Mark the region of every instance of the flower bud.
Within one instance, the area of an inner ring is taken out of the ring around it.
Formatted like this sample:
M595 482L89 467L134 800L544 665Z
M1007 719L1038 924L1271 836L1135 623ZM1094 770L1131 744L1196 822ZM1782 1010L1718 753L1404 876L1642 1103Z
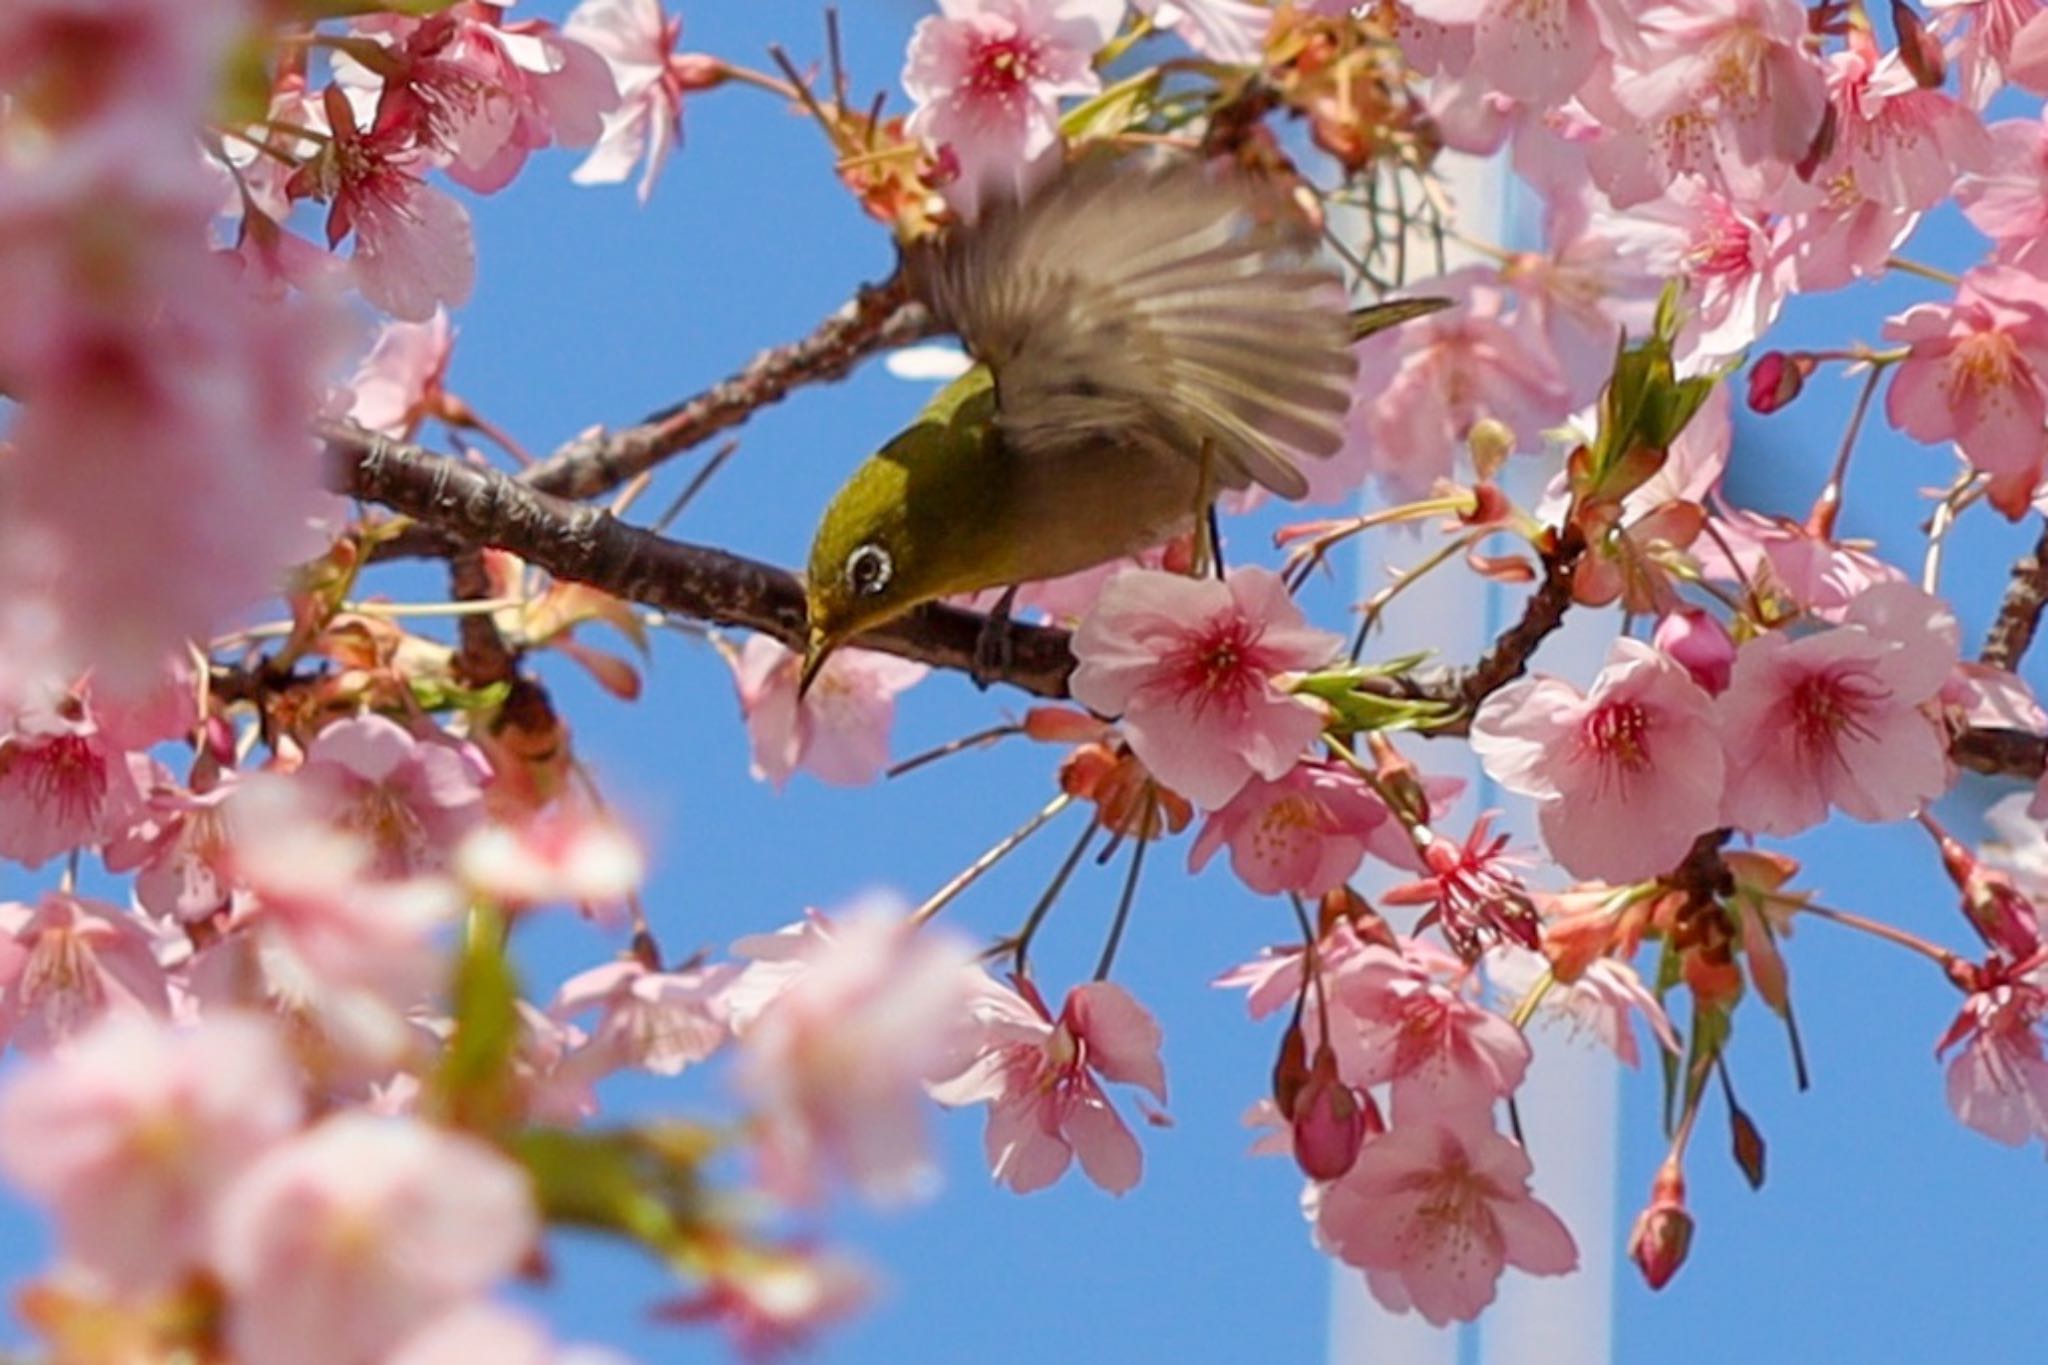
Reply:
M1675 1163L1667 1160L1654 1182L1650 1203L1637 1218L1629 1240L1628 1253L1653 1291L1663 1288L1685 1262L1695 1225L1684 1203L1685 1188L1682 1173Z
M1489 417L1475 423L1468 434L1467 441L1478 477L1483 482L1492 482L1516 447L1514 432L1502 422Z
M1805 381L1817 367L1817 362L1810 354L1769 351L1756 361L1750 372L1747 399L1752 411L1762 414L1774 413L1787 405L1800 395Z
M1736 652L1735 642L1719 621L1707 612L1693 608L1681 608L1664 616L1653 634L1652 646L1683 666L1699 686L1712 695L1719 695L1729 686Z
M686 93L713 89L727 82L731 70L717 57L702 53L685 52L671 55L668 61L669 72L678 88Z
M1298 1021L1283 1034L1280 1051L1272 1072L1272 1086L1275 1105L1282 1117L1291 1121L1295 1115L1300 1096L1311 1075L1306 1053L1306 1042Z
M1351 1169L1367 1136L1369 1110L1375 1123L1379 1117L1370 1097L1345 1084L1337 1071L1334 1051L1325 1043L1318 1051L1305 1084L1297 1095L1291 1120L1294 1156L1306 1176L1317 1181L1336 1180Z

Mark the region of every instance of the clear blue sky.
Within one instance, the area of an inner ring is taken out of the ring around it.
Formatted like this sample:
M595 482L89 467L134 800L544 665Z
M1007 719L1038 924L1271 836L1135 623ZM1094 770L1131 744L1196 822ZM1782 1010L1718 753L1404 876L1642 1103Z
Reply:
M1719 1110L1710 1106L1690 1170L1699 1233L1686 1271L1658 1296L1625 1271L1617 1290L1617 1360L2035 1360L2048 1193L2039 1150L2006 1151L1964 1130L1948 1115L1932 1050L1957 998L1924 963L1814 923L1787 949L1815 1088L1797 1095L1779 1030L1746 1014L1732 1059L1738 1089L1769 1140L1769 1184L1752 1194L1728 1162ZM892 1286L872 1312L823 1343L820 1361L1319 1360L1325 1344L1328 1263L1309 1248L1291 1163L1246 1157L1239 1115L1264 1087L1275 1032L1245 1023L1240 999L1207 987L1213 974L1293 932L1284 904L1254 898L1224 873L1186 879L1184 842L1153 859L1118 973L1163 1020L1175 1128L1142 1132L1148 1174L1130 1196L1113 1200L1076 1178L1028 1199L992 1188L981 1163L979 1110L938 1122L950 1186L933 1206L883 1218L842 1206L824 1228L871 1259ZM731 88L691 103L686 141L645 211L626 189L572 188L568 155L544 156L506 193L473 205L481 254L478 296L460 315L453 388L532 448L546 449L593 421L619 425L725 375L763 346L797 338L892 261L888 239L839 188L816 130L757 92ZM783 796L751 781L727 670L706 648L674 635L660 640L645 699L630 708L594 693L568 669L552 675L582 752L649 836L655 854L649 913L673 956L780 924L884 882L919 898L1044 802L1052 755L1022 746L958 760L878 789L844 792L800 777ZM853 463L906 420L923 394L872 366L839 387L806 391L744 427L740 454L690 511L676 533L787 564L799 561L816 511ZM1951 892L1917 832L1841 826L1795 845L1824 897L1963 946ZM612 1342L648 1362L724 1358L711 1336L648 1326L641 1312L669 1290L662 1273L630 1253L579 1244L563 1253L549 1312L565 1338ZM1831 377L1786 417L1738 430L1739 486L1792 510L1821 480L1851 394ZM773 40L804 61L822 52L821 9L810 0L719 0L685 7L685 46L764 67ZM1879 426L1857 460L1846 529L1904 545L1918 513L1913 488L1947 479L1946 456L1895 440ZM911 692L900 713L898 750L905 753L977 727L1021 699L944 677ZM847 50L857 92L892 90L919 0L846 5ZM1059 985L1089 969L1116 894L1113 876L1080 878L1049 928L1039 970ZM1052 831L949 912L980 934L1013 927L1073 835ZM1949 570L1974 639L2015 537L1976 517ZM1662 1152L1654 1075L1627 1079L1621 1202L1632 1209ZM1878 317L1933 288L1906 280L1802 310L1794 335L1832 344L1848 307L1868 338ZM610 1095L619 1109L700 1109L720 1096L716 1075L623 1084ZM610 945L579 928L537 938L531 970L551 980L602 957ZM0 1234L0 1271L11 1282L36 1262L40 1242L15 1215ZM1999 789L1969 782L1943 812L1960 823ZM667 471L650 509L695 468L694 457ZM1582 1239L1625 1235L1623 1228L1575 1228ZM551 0L520 11L559 15L568 5Z

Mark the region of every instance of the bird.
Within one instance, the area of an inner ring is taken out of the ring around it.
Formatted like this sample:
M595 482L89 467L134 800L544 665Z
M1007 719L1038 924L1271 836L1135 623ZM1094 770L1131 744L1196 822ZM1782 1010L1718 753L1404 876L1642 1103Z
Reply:
M1098 155L1072 161L1030 194L985 205L976 220L903 248L901 276L941 329L957 334L973 364L932 399L909 427L860 464L827 505L816 529L805 578L807 633L799 696L838 646L929 601L1062 576L1155 546L1191 528L1221 492L1259 485L1286 499L1309 490L1300 460L1336 454L1356 382L1355 338L1443 305L1444 300L1400 299L1353 312L1341 276L1317 257L1317 233L1271 186L1241 171L1216 171L1194 156L1137 159Z

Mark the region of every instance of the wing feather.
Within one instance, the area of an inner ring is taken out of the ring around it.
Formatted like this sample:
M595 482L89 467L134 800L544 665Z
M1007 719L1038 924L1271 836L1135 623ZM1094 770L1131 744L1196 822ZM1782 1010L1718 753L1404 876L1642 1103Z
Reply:
M1339 276L1316 262L1314 235L1285 211L1271 222L1270 194L1242 175L1216 175L1190 157L1151 162L1094 156L1066 167L1024 202L992 205L977 223L907 252L905 265L916 293L995 375L999 424L1019 452L1066 450L1078 441L1118 437L1151 441L1194 460L1209 450L1220 485L1261 484L1291 498L1306 490L1299 457L1327 457L1338 450L1355 380L1351 325Z

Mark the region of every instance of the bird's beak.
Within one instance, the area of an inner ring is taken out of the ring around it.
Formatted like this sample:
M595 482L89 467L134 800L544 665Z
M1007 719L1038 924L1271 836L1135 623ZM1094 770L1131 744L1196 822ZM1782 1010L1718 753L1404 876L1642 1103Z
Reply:
M799 674L797 695L799 702L803 699L832 651L834 644L823 630L813 627L809 632L807 645Z

